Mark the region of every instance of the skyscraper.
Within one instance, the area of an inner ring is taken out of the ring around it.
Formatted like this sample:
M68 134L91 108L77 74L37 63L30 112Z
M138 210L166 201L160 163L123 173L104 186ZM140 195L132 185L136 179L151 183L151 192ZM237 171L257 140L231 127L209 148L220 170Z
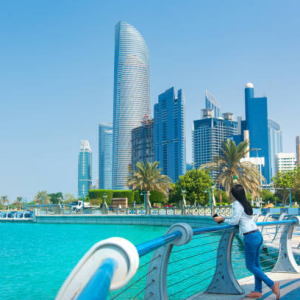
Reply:
M297 136L296 139L296 154L297 166L300 167L300 136Z
M216 100L214 96L208 91L206 89L205 96L205 108L214 110L213 111L215 119L216 118L220 117L220 108L219 104Z
M137 127L132 130L132 164L131 162L132 167L132 171L136 171L136 162L142 162L147 163L145 162L153 163L155 158L154 157L154 137L153 133L154 129L153 119L150 120L146 118L142 123L142 126Z
M246 125L249 132L250 148L259 150L250 152L250 157L255 157L257 156L265 158L265 164L262 168L262 173L268 184L270 181L270 166L269 149L268 126L268 118L267 97L263 97L257 98L254 97L254 88L252 83L247 83L245 89L245 105Z
M78 197L81 198L86 196L92 184L92 151L89 144L88 140L82 140L80 150L78 162Z
M100 124L99 127L99 188L102 189L112 189L112 159L113 139L113 135L112 124Z
M282 133L281 128L279 124L273 120L269 119L268 122L268 126L269 146L270 168L270 173L271 171L270 177L273 178L276 174L276 154L277 154L283 151L282 142Z
M185 101L182 89L178 91L178 95L176 98L174 86L160 95L159 94L158 103L154 105L154 136L155 160L160 162L160 166L162 169L162 174L168 175L175 183L178 180L180 176L184 174L186 170L186 147L185 130L184 109Z
M203 109L203 118L199 120L195 120L193 126L192 139L193 137L193 152L194 166L196 170L203 164L211 162L215 154L221 153L221 149L222 143L232 136L237 134L237 122L233 120L233 113L224 113L222 118L215 118L212 109ZM213 171L211 175L214 179L217 175L217 172Z
M150 109L150 89L149 66L149 57L147 45L141 34L131 25L125 22L120 22L116 25L115 32L115 45L114 80L114 100L113 123L113 170L112 181L113 189L126 189L126 178L131 168L131 130L139 126L145 115L149 115Z

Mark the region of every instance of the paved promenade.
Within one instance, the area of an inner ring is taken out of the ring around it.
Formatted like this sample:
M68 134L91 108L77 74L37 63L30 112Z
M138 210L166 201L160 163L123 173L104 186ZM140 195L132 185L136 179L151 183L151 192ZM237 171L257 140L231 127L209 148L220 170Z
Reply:
M270 272L266 274L273 280L280 282L281 300L300 300L300 274L290 273L272 273ZM235 295L213 294L205 294L201 293L188 298L187 300L194 300L198 299L205 300L240 300L245 299L243 300L250 299L245 297L245 295L251 292L254 288L254 276L250 276L239 280L239 283L246 293L243 295ZM267 286L263 284L263 297L258 299L271 300L277 299L272 292Z

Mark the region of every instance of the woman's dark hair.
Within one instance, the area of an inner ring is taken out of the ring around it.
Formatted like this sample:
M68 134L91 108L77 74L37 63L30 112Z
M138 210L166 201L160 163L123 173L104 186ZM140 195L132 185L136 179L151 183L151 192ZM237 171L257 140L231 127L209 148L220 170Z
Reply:
M242 185L238 184L237 184L232 187L230 192L234 197L234 198L240 202L243 207L246 214L249 215L253 215L253 210L250 204L247 200L246 196L245 191Z

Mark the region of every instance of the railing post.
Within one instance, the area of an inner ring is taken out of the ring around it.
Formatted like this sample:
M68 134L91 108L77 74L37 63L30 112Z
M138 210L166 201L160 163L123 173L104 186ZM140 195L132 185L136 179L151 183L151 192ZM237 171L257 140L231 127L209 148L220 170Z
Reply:
M231 230L225 230L220 240L217 255L217 259L215 272L212 280L205 293L224 294L228 294L239 295L244 294L244 290L240 286L237 281L233 272L231 258L231 252L234 235L238 232L238 228L235 228Z
M262 226L261 231L262 235L265 236L263 235L268 234L267 229L266 231L266 226ZM263 222L267 222L268 219L270 215L270 213L267 213L264 218L263 221Z
M276 231L274 237L272 241L273 242L280 239L281 236L285 226L277 225L276 227ZM282 221L286 216L286 213L282 213L279 218L278 221ZM277 243L279 244L279 240Z
M175 231L180 231L182 234L180 238L175 240L171 243L159 248L154 252L149 265L146 286L147 286L144 297L145 299L166 300L168 299L167 288L167 274L168 264L173 245L183 245L189 243L193 236L193 231L189 224L182 223L178 223L171 226L165 234L168 234Z
M300 217L298 216L294 216L289 218L291 220L295 220L297 224L289 224L285 225L282 233L280 238L279 253L277 261L273 269L272 268L272 272L283 272L296 273L300 273L300 267L298 266L293 254L291 242L292 238L293 231L295 226L300 226Z

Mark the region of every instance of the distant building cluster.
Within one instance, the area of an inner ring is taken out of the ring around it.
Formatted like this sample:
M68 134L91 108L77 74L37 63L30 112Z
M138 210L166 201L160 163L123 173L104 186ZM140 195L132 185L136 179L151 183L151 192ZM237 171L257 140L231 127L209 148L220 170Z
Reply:
M114 89L113 108L113 124L99 124L98 165L98 179L93 188L121 190L127 188L126 183L128 175L135 171L137 162L151 162L158 161L163 174L167 175L175 182L188 170L199 167L204 164L212 161L213 157L220 152L222 143L228 139L234 140L236 144L246 140L250 142L250 148L255 150L243 159L257 164L267 183L271 182L272 177L279 171L286 171L294 168L297 160L299 167L300 155L300 135L296 139L296 156L292 153L283 153L281 126L273 120L268 118L268 108L267 97L255 97L253 83L247 83L245 89L245 120L238 116L236 121L232 112L222 113L218 102L209 91L205 91L205 106L202 110L202 118L193 122L192 137L193 163L186 163L185 110L185 98L182 88L177 93L174 87L169 88L158 96L158 101L154 106L154 117L150 117L150 79L149 52L145 40L135 27L125 22L120 22L116 25L115 32ZM92 163L92 153L88 141L81 141L78 172L78 197L85 197L92 185L91 167ZM213 179L218 173L212 173Z

